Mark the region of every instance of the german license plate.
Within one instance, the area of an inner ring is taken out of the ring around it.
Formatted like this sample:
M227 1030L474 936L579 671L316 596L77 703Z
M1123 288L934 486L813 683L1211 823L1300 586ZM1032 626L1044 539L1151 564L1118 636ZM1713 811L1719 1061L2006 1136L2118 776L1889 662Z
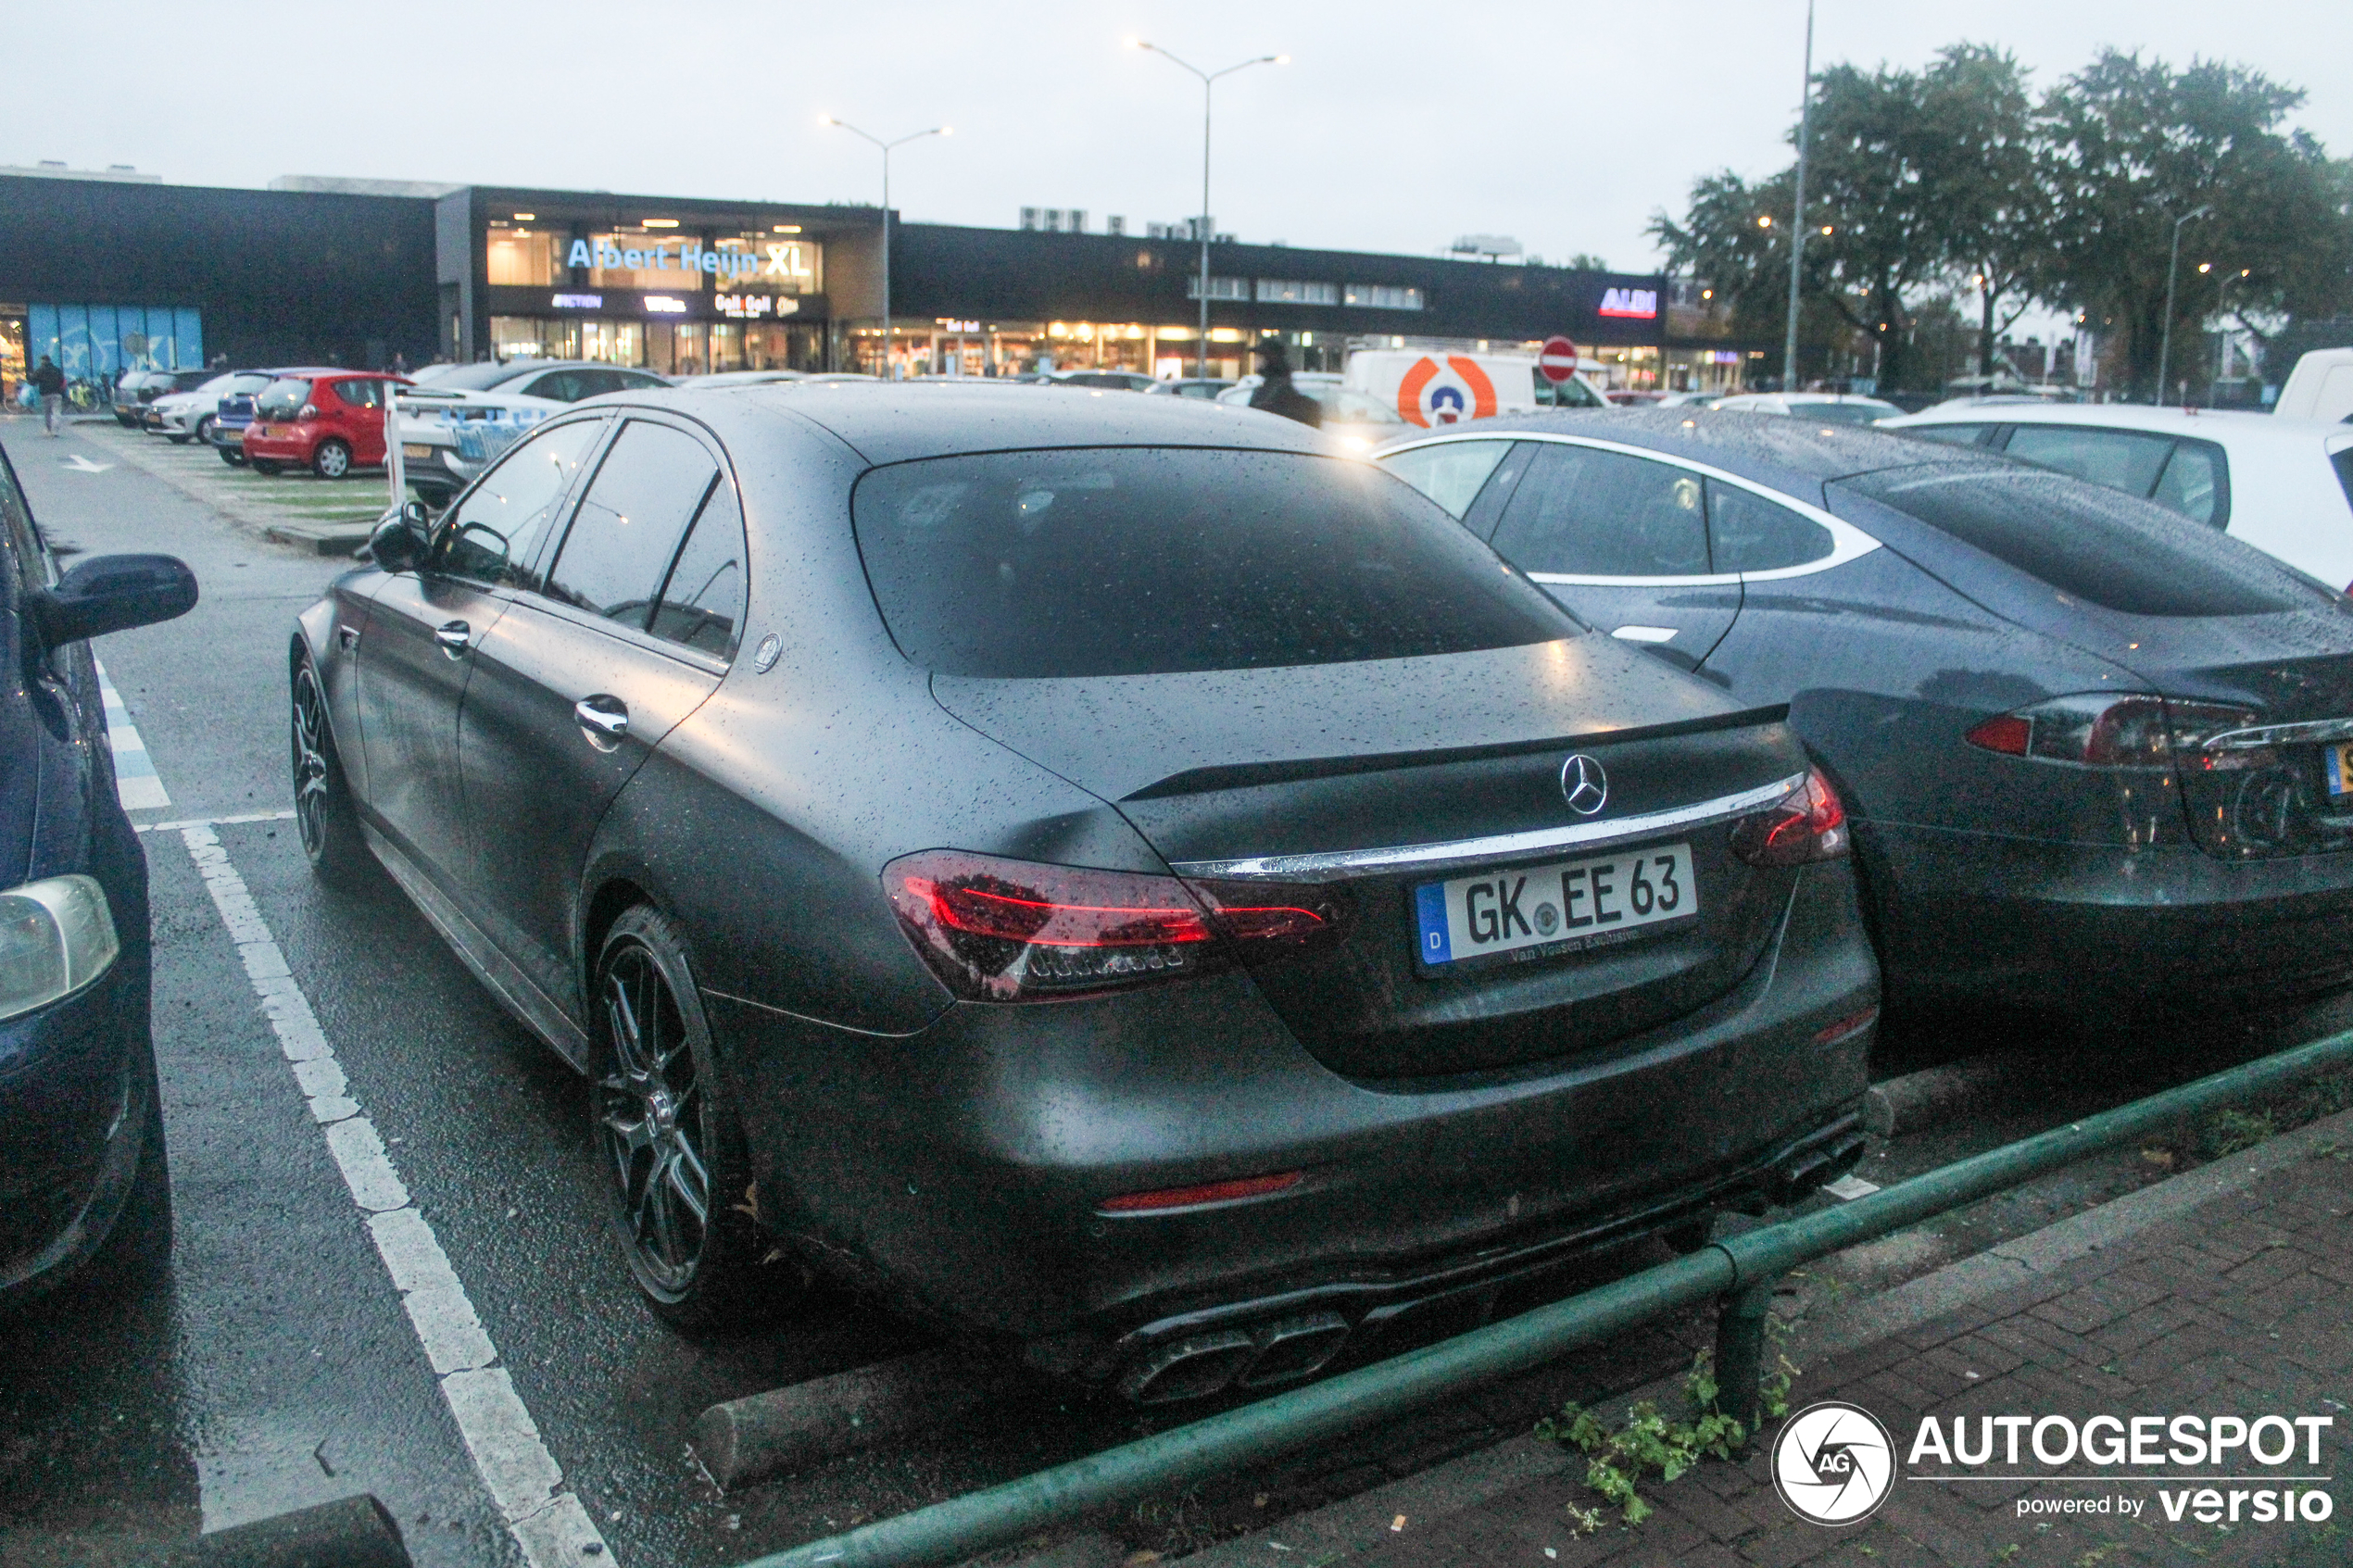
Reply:
M1688 844L1677 843L1546 866L1490 872L1416 886L1415 890L1419 961L1426 966L1440 966L1506 953L1531 959L1612 943L1619 935L1697 915L1700 904Z
M2353 744L2339 744L2323 747L2322 753L2322 770L2327 794L2334 800L2341 800L2353 796Z

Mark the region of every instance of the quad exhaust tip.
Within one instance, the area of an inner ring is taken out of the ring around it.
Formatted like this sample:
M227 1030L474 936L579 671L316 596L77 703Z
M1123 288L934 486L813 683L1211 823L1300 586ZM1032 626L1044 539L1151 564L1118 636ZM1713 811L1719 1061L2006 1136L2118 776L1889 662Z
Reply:
M1233 1387L1258 1390L1309 1377L1331 1361L1350 1336L1350 1324L1337 1313L1323 1312L1280 1320L1246 1330L1239 1327L1201 1334L1158 1347L1130 1368L1119 1381L1119 1392L1139 1405L1165 1404L1205 1398Z

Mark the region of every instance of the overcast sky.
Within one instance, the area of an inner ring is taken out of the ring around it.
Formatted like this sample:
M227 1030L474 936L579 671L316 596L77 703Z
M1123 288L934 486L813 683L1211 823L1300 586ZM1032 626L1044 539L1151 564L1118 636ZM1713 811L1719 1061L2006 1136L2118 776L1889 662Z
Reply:
M29 6L10 16L11 94L0 132L0 163L132 164L176 182L258 186L289 172L799 201L878 199L879 156L818 118L828 111L887 138L946 122L955 135L906 147L894 159L894 203L908 220L1011 227L1024 204L1125 214L1135 227L1195 210L1200 175L1200 85L1167 62L1121 44L1144 36L1206 69L1278 51L1292 63L1241 71L1217 86L1215 215L1243 240L1430 254L1465 232L1509 233L1550 259L1593 252L1624 270L1654 264L1644 223L1658 207L1678 210L1693 177L1725 165L1753 176L1777 168L1798 94L1806 0L1271 4L1265 0L866 0L866 4L470 3L221 9L135 4ZM2306 89L2298 121L2339 157L2353 147L2353 6L2338 0L2221 5L2169 0L1977 0L1962 6L1819 0L1816 61L1914 65L1962 39L2008 46L2048 84L2111 44L2167 58L2226 57Z

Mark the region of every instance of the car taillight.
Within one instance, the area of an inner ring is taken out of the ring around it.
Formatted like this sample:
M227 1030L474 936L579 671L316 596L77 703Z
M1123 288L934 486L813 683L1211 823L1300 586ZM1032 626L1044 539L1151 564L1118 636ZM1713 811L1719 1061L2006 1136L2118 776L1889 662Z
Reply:
M295 417L297 421L313 420L317 417L318 411L314 404L306 403L297 411Z
M1851 835L1843 804L1818 770L1809 770L1804 784L1772 809L1740 820L1733 830L1731 847L1736 855L1752 865L1771 867L1789 866L1834 859L1848 853Z
M1966 733L1963 739L1973 746L2005 755L2101 768L2164 768L2173 766L2178 752L2196 751L2205 736L2252 724L2256 717L2251 711L2225 705L2165 699L2155 696L2093 693L2055 698L1984 721Z
M902 857L883 869L884 889L915 948L954 993L970 1000L1021 1001L1088 993L1204 974L1260 957L1280 957L1337 936L1349 913L1344 898L1330 891L1240 883L1184 883L1175 877L1045 864L959 851L936 850Z

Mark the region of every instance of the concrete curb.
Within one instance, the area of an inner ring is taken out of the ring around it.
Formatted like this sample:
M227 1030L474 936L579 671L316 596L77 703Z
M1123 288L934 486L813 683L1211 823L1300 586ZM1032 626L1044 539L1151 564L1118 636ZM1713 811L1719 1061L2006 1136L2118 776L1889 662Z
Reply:
M2263 1176L2353 1139L2353 1111L2348 1110L2028 1234L1889 1290L1803 1321L1793 1337L1792 1356L1810 1365L1914 1328L2002 1293L2242 1189ZM1190 1568L1262 1568L1277 1560L1287 1568L1312 1568L1398 1537L1390 1525L1400 1514L1412 1525L1453 1514L1531 1480L1561 1473L1582 1461L1558 1446L1521 1436L1181 1559ZM1610 1401L1613 1407L1646 1399L1665 1401L1680 1394L1681 1369ZM1045 1568L1060 1560L1049 1556L1022 1559L1015 1568Z

